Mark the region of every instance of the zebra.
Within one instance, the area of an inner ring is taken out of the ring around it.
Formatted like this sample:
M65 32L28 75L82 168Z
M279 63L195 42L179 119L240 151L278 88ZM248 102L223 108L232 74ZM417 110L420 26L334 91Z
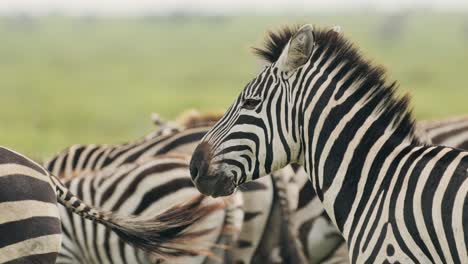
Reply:
M255 180L290 163L297 163L303 166L317 195L329 217L345 239L351 263L468 263L467 243L468 239L467 221L468 215L468 153L453 148L424 144L417 139L413 118L408 106L409 97L396 97L397 83L386 81L384 68L374 66L361 55L356 47L341 34L333 30L315 29L309 24L298 28L286 28L277 33L270 33L264 48L256 49L256 53L267 60L269 64L245 88L220 120L204 137L192 156L190 168L192 179L201 193L215 197L230 195L242 184Z
M0 222L0 263L55 263L60 248L62 237L62 231L57 201L64 206L69 214L74 214L77 219L86 219L113 231L122 241L147 252L170 256L179 254L184 255L195 252L184 248L189 241L209 232L209 230L202 230L195 232L187 230L193 223L204 218L218 207L201 205L196 200L183 206L174 207L152 218L144 219L130 215L116 214L110 211L103 211L87 205L70 192L58 179L32 160L14 151L0 146Z
M45 167L63 179L69 180L81 175L88 175L92 176L101 171L114 171L121 166L154 158L173 153L190 155L201 138L211 127L210 121L206 119L217 118L214 116L205 116L199 119L187 118L179 128L169 127L170 132L159 129L144 137L135 141L116 145L75 145L66 149L45 163ZM244 186L242 192L245 214L238 240L233 250L237 263L255 263L259 261L264 262L273 257L271 253L272 245L279 243L279 237L287 237L291 243L287 244L287 250L280 250L281 257L294 260L302 258L300 247L294 240L294 236L290 234L289 225L282 225L282 229L276 232L267 232L270 226L275 229L287 210L280 206L279 202L282 198L276 195L277 183L271 177L260 182L253 182L249 185ZM158 119L153 117L153 122L165 126ZM187 177L189 178L189 171L187 166Z

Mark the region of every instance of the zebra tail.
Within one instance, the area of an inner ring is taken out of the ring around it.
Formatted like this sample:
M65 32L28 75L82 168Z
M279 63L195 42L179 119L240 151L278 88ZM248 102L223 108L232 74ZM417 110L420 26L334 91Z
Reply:
M207 229L194 231L186 230L194 224L210 215L223 207L223 203L218 203L207 205L203 205L204 196L201 195L184 204L175 206L150 219L142 219L134 215L119 215L113 212L103 211L92 207L86 204L68 190L68 188L61 183L59 179L51 175L51 179L55 186L58 202L74 213L86 219L102 224L110 229L118 235L121 240L148 253L155 254L163 258L167 258L183 256L206 255L211 255L208 244L204 247L198 243L200 248L194 245L194 241L211 232L214 229Z

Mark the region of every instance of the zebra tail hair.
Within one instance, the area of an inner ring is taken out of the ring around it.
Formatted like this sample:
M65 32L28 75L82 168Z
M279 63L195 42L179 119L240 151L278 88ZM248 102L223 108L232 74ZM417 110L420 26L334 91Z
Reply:
M121 240L148 253L157 255L163 258L167 258L183 256L206 255L210 257L211 253L208 245L203 247L199 242L200 249L193 245L195 240L209 233L214 230L209 228L201 230L193 231L187 230L195 223L202 220L216 211L223 208L223 203L216 203L208 205L203 205L202 203L205 197L201 195L184 204L175 206L150 219L143 219L134 215L119 215L115 213L106 211L102 211L86 204L69 191L67 187L63 185L59 179L52 175L50 175L55 188L59 203L73 212L86 219L102 224L110 229L118 235Z

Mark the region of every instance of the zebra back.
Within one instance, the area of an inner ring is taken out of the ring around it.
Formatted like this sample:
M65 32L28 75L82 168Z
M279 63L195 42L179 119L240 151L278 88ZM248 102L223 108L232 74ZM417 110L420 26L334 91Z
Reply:
M417 124L418 131L423 139L426 139L427 143L452 147L461 149L468 150L468 116L461 116L449 118L436 120L422 121Z

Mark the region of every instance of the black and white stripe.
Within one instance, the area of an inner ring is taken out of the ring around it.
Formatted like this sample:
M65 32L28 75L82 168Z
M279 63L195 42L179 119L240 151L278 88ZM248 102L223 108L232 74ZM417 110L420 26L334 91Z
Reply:
M185 229L217 209L218 207L201 205L197 202L193 202L184 206L175 207L152 218L143 219L130 215L121 215L96 209L84 203L69 191L59 180L33 161L15 152L5 148L0 148L0 207L2 212L0 216L0 229L2 235L0 239L0 263L55 263L62 239L62 232L58 210L57 201L65 207L77 219L89 219L88 223L98 224L116 233L122 241L147 252L170 256L181 254L188 254L194 252L180 248L186 245L184 240L202 235ZM186 208L192 208L193 212L188 212ZM167 232L171 233L171 236L167 236Z
M191 175L198 189L205 194L215 196L230 195L240 184L257 179L290 163L298 163L305 168L315 191L331 220L339 229L347 242L351 263L463 263L468 262L467 244L468 238L467 222L468 212L468 153L446 147L422 145L415 134L407 97L397 99L395 94L396 84L385 81L384 70L365 61L355 47L334 30L313 30L309 24L298 29L284 30L279 34L270 34L266 49L258 52L271 62L242 92L224 116L204 138L195 151L191 163Z

